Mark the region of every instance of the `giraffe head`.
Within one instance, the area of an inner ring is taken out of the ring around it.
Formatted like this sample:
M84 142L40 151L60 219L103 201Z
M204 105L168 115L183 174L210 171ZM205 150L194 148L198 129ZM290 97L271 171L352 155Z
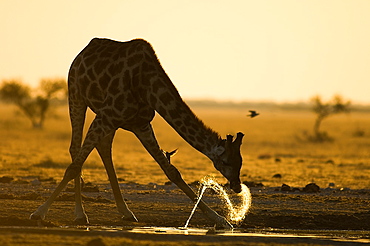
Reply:
M216 156L213 160L214 165L217 170L230 182L230 187L234 192L238 193L242 192L241 191L240 170L242 166L242 159L240 151L240 147L242 143L242 139L244 135L243 133L239 132L235 140L233 142L233 136L228 134L226 140L222 140L221 146L217 147L221 150Z

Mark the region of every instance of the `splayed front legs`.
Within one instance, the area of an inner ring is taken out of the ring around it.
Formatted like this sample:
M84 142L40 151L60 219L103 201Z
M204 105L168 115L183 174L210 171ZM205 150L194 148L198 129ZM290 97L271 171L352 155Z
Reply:
M150 124L149 124L144 127L132 129L133 131L139 139L143 145L156 161L160 166L168 178L180 188L191 200L195 202L197 200L197 196L188 184L186 184L177 168L170 163L166 156L161 150L157 142L152 128ZM198 206L209 219L215 223L217 227L229 229L234 227L227 221L225 217L221 216L201 200L198 205Z

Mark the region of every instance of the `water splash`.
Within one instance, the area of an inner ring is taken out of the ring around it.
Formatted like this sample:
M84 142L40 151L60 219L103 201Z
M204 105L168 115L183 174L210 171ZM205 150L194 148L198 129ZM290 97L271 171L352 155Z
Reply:
M207 187L208 186L203 185L202 184L199 192L198 197L196 201L195 205L192 210L190 215L184 226L185 230L186 229L196 209Z
M230 199L228 194L225 190L216 180L213 176L206 176L200 181L201 185L199 190L197 199L194 207L184 227L186 229L204 193L207 188L213 189L223 201L228 211L227 217L233 224L238 224L242 222L251 205L251 196L249 188L245 185L241 183L242 191L236 194L241 201L239 206L235 206Z

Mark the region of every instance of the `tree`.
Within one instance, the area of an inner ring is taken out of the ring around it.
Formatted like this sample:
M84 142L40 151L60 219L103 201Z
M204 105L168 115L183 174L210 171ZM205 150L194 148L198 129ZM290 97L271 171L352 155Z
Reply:
M50 104L52 99L59 97L66 97L67 85L65 79L42 79L38 91L39 91L34 97L30 87L16 80L3 81L2 85L0 88L0 99L5 102L14 104L24 113L26 117L30 119L34 128L42 128L46 117L46 113L50 110Z
M66 79L42 79L40 83L40 87L41 91L44 95L41 96L37 96L36 101L39 106L40 110L39 115L40 113L40 118L41 128L42 126L43 121L44 122L46 114L49 109L51 100L59 96L62 97L66 97L67 95L67 84L65 80Z
M335 95L332 100L325 103L322 100L320 96L316 96L311 99L313 105L312 109L317 115L314 125L313 129L314 135L310 137L310 140L320 142L331 140L330 136L325 132L320 130L320 128L322 121L331 115L335 114L344 113L348 113L350 110L350 106L351 102L347 101L345 102L343 98L339 95Z

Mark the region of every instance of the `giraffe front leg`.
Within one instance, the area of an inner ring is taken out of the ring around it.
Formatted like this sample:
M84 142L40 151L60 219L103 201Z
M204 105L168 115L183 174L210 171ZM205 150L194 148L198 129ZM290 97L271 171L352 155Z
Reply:
M139 139L143 145L160 166L168 178L180 188L191 200L195 202L197 198L197 196L190 186L186 184L177 168L171 164L165 155L161 150L154 135L154 133L150 124L149 124L144 127L140 128L136 128L132 130ZM226 218L220 215L201 200L198 206L202 211L209 219L215 223L217 228L230 229L234 227L226 220Z
M197 198L197 196L191 188L182 178L180 173L177 169L176 167L171 164L168 163L167 165L161 166L169 180L176 184L191 200L195 202ZM198 206L202 211L210 220L214 222L217 228L228 229L232 229L233 227L229 221L223 216L219 215L217 212L212 209L205 203L201 200L198 205Z

